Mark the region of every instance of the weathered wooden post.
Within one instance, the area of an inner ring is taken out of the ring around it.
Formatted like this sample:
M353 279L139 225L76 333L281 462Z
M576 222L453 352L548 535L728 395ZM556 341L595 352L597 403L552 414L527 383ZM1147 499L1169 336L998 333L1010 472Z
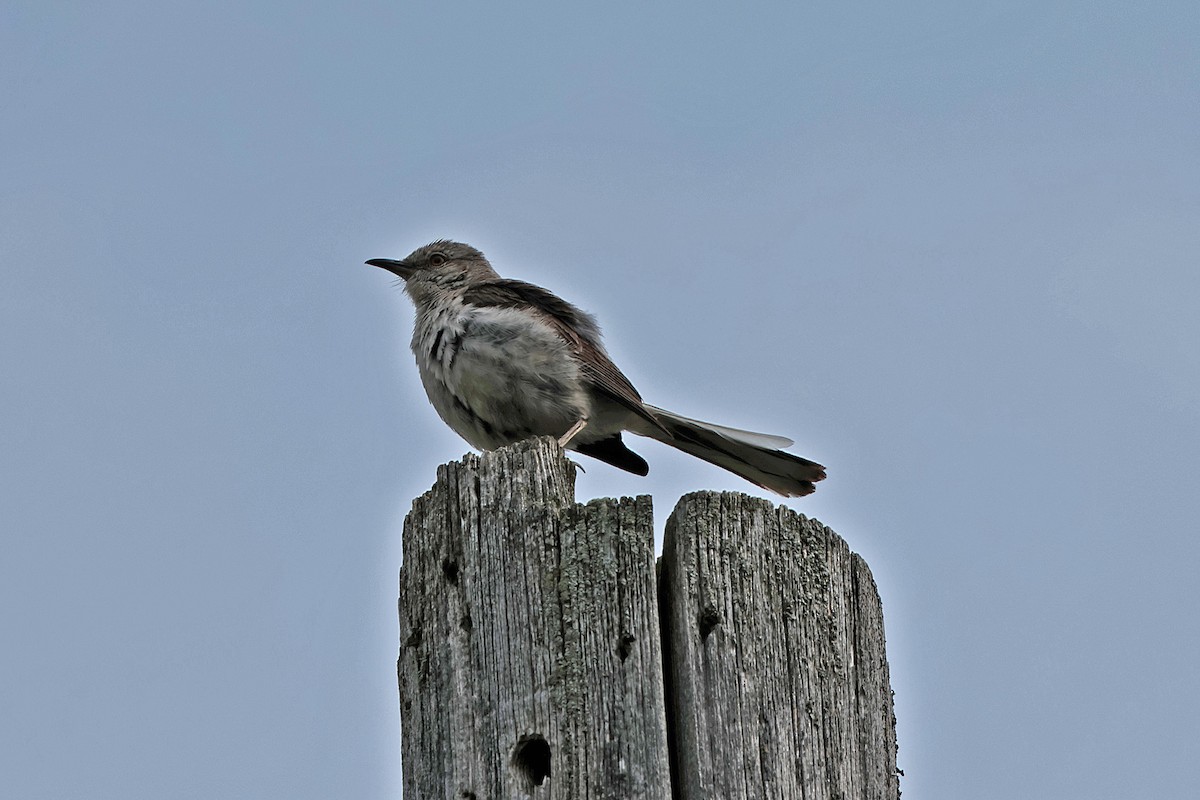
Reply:
M433 489L417 500L405 523L400 588L400 686L405 800L495 800L524 797L588 800L595 798L666 798L670 796L661 653L654 575L652 508L648 497L574 504L574 468L553 439L539 439L442 466Z
M676 789L681 798L792 798L842 800L899 797L895 728L880 601L869 568L833 531L785 507L739 493L698 492L683 497L667 522L660 576L671 743Z
M742 494L701 492L683 498L669 522L656 584L651 504L647 497L574 503L574 469L553 439L537 439L442 466L433 489L417 500L406 520L400 586L401 648L399 662L405 799L505 800L509 798L702 800L798 798L898 798L894 726L879 600L868 569L832 531L789 510Z

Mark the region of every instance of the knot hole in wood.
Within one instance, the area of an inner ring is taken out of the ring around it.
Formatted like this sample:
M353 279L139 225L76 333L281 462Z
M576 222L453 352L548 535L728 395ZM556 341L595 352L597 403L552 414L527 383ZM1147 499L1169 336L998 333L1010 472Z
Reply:
M706 641L709 635L722 621L720 614L714 604L707 604L700 613L697 619L700 636L702 641Z
M523 782L526 791L530 791L537 786L541 786L551 773L551 752L549 744L540 734L531 734L521 738L515 746L511 761L512 767Z

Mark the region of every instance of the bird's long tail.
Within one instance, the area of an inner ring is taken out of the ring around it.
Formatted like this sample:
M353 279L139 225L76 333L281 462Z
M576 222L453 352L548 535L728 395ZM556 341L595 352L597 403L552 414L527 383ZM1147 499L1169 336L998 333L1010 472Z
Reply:
M662 409L647 405L647 409L662 423L663 430L649 427L638 432L730 471L761 487L785 496L803 496L815 491L814 483L826 477L825 468L819 464L780 450L794 443L786 438L736 429L687 418Z

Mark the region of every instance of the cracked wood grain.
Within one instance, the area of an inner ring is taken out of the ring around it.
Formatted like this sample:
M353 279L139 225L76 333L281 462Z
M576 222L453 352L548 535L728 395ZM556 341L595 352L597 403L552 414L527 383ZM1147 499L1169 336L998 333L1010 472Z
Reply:
M683 497L667 523L660 569L660 588L676 798L857 800L899 797L893 706L884 643L882 609L869 568L832 530L787 508L738 493L699 492Z
M442 466L433 489L416 500L403 529L404 560L400 578L400 654L398 666L401 699L403 784L405 798L614 798L665 798L670 796L650 498L596 500L582 506L574 502L574 467L552 439L538 439Z
M405 523L400 588L400 682L404 797L472 800L508 798L730 800L899 798L895 728L880 601L870 570L832 530L789 509L738 493L699 492L683 497L669 520L656 578L650 498L574 502L574 468L552 438L529 441L442 466L432 489L416 501Z

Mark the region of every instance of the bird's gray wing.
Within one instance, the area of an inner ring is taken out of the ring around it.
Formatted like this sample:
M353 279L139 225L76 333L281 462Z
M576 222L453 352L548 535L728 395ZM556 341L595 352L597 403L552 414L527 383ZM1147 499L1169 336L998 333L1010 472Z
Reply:
M473 286L463 294L464 302L477 307L521 308L535 313L549 324L569 345L580 364L586 379L598 390L665 432L665 427L644 404L637 390L606 354L600 341L599 328L592 316L541 287L518 280L502 279Z

